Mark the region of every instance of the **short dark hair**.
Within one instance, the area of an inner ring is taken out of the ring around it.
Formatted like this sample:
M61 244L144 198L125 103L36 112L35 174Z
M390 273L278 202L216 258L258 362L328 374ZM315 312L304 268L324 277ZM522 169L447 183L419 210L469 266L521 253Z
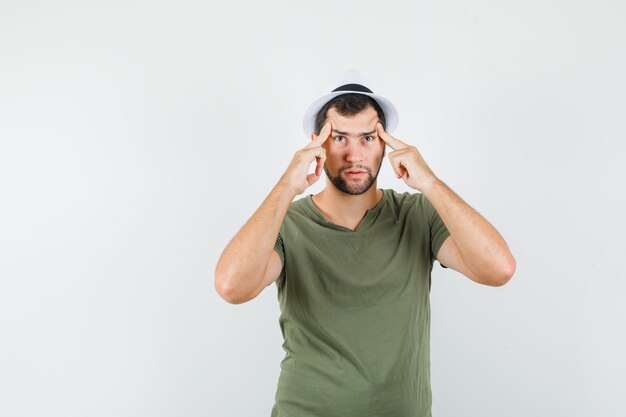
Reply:
M315 119L315 133L318 135L326 119L328 110L334 107L341 116L353 116L359 113L369 107L373 107L377 113L379 119L382 124L384 129L386 129L386 121L384 113L378 103L372 98L364 94L350 93L346 93L335 97L326 103L318 112Z

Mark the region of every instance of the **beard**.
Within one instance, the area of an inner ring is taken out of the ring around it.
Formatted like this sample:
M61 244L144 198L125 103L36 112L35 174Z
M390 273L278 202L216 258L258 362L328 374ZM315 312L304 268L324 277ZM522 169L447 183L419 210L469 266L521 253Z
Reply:
M380 168L382 164L382 157L376 175L372 175L372 170L361 165L349 166L341 168L336 176L331 175L325 163L324 170L331 183L339 190L344 193L351 195L359 195L365 193L375 182L380 171ZM361 181L356 183L349 182L341 176L343 172L349 171L352 169L366 170L365 178Z

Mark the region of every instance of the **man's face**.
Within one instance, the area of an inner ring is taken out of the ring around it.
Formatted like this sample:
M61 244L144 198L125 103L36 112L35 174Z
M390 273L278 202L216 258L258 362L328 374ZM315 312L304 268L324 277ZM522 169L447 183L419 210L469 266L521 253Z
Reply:
M357 195L365 193L372 185L376 181L384 155L385 144L378 136L376 132L376 125L379 120L374 107L369 106L356 115L349 117L340 115L334 108L328 109L326 122L331 121L333 128L331 136L323 145L326 151L326 160L324 169L331 183L338 189L346 194Z

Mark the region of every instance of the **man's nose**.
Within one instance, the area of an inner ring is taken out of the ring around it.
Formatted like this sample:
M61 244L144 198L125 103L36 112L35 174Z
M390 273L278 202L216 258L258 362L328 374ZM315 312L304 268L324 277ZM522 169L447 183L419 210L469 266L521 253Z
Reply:
M363 157L363 150L361 144L359 140L349 140L347 145L346 154L346 160L350 162L358 162L362 161Z

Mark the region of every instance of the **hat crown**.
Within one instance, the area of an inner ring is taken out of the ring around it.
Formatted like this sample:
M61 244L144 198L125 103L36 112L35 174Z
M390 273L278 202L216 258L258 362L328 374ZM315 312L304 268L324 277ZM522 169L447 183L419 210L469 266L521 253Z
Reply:
M353 93L362 94L370 97L377 101L385 115L387 124L385 128L387 132L392 132L398 124L398 114L393 103L384 97L373 92L371 84L365 78L359 70L354 69L350 69L343 72L336 82L327 89L328 93L319 98L312 103L306 111L303 120L303 128L307 136L315 131L315 123L316 115L325 104L332 99L340 95L348 93Z
M371 86L370 82L366 78L362 72L357 69L351 68L343 72L327 90L328 92L337 91L341 91L337 89L343 86L352 85L358 85L364 87L370 91L365 91L372 93Z

